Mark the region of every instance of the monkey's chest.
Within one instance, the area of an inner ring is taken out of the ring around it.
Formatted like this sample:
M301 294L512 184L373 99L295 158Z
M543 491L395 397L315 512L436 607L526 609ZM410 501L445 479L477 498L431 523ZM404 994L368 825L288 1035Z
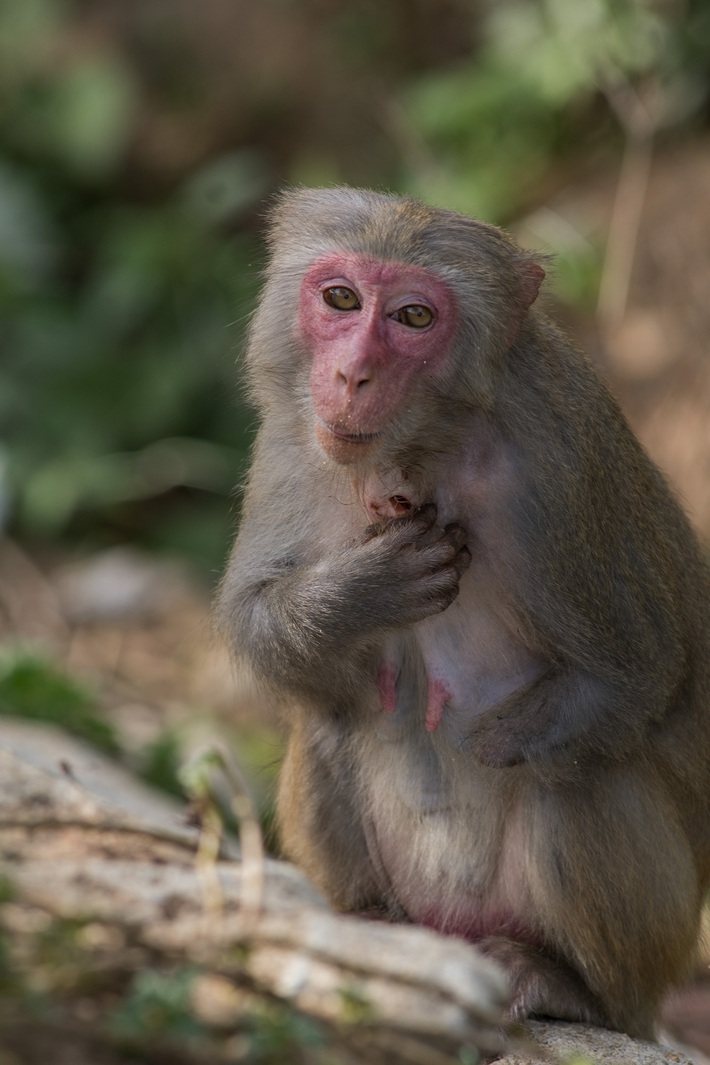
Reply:
M419 624L406 639L395 635L383 648L378 684L383 717L379 724L381 734L394 740L413 735L419 730L437 734L456 750L464 748L477 718L532 682L546 667L546 663L516 639L484 601L477 599L475 581L467 581L455 603L443 614Z

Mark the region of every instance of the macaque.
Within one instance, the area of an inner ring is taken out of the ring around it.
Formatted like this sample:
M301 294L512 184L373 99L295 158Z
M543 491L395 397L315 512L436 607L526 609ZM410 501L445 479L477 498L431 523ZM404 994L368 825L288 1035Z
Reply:
M283 848L342 911L376 911L467 939L502 964L510 980L513 1019L536 1015L608 1026L638 1037L652 1037L659 1000L670 985L682 980L692 959L710 867L710 589L704 563L688 523L592 366L535 306L544 265L492 226L408 199L343 188L286 192L273 210L265 288L251 328L247 364L251 395L262 417L237 540L219 597L219 617L237 656L286 709L290 732L277 805Z

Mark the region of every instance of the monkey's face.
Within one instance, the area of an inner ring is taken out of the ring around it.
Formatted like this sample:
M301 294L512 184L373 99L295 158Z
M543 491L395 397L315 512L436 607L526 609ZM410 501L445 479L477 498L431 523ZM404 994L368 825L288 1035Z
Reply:
M421 383L438 372L449 357L456 325L456 308L453 295L444 281L423 268L346 253L332 253L317 259L306 273L301 286L298 329L303 345L312 355L310 386L315 417L315 433L318 443L331 458L342 466L360 462L375 452L388 435L393 424L415 401Z

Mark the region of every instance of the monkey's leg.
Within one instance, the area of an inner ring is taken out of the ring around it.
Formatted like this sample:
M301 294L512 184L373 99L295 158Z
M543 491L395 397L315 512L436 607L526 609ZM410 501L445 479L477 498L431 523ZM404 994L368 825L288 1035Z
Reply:
M662 769L644 761L636 765L627 763L591 771L583 787L529 787L520 831L528 852L528 867L536 871L530 882L533 911L551 959L563 958L600 1006L607 1025L639 1038L651 1038L660 1000L669 987L683 979L697 939L702 895L690 846L661 780ZM569 1003L544 962L540 969L545 982L544 998L559 1004L553 1015L564 1016ZM545 1008L533 1002L537 991L533 978L519 976L521 1001L527 999L535 1011Z
M352 764L347 733L337 723L327 722L320 716L301 714L295 717L281 774L277 802L277 817L282 845L287 856L301 867L337 908L348 911L385 908L387 903L370 857Z

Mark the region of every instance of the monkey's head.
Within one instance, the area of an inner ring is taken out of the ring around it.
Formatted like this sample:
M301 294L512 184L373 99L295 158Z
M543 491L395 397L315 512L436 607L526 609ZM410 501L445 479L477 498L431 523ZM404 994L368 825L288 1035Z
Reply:
M253 325L249 358L256 397L264 406L285 389L321 449L339 465L370 463L388 447L400 446L426 429L427 418L448 402L486 409L492 405L497 369L515 341L544 276L542 266L496 229L453 212L429 208L416 201L370 192L340 188L290 192L282 196L275 209L269 239L272 251L264 294Z

